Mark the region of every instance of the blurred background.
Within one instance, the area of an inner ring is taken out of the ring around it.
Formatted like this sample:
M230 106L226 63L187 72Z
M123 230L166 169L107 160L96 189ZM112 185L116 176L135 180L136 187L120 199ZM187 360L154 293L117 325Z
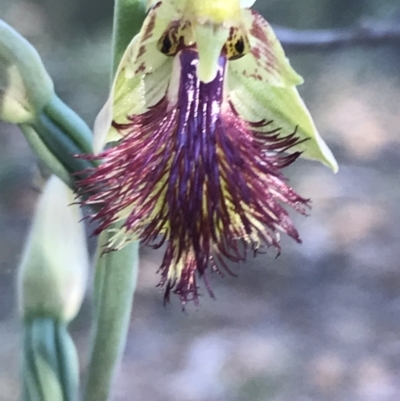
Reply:
M162 295L156 287L160 254L143 248L139 284L135 299L129 337L122 366L115 384L115 400L194 401L399 401L400 394L400 44L287 53L293 65L306 81L300 89L322 135L331 147L341 167L337 175L317 163L301 161L286 171L299 194L313 199L313 210L308 218L293 216L304 240L301 246L283 238L283 254L276 260L274 253L263 255L238 268L239 278L210 277L217 300L210 299L204 289L200 308L190 307L183 313L177 299L165 308L162 304ZM54 80L58 94L91 125L107 94L109 78L112 0L0 0L0 17L12 25L36 46ZM34 184L36 175L35 158L17 127L0 123L0 401L19 400L18 363L20 343L15 291L15 273L38 194ZM400 3L396 0L258 0L256 7L272 23L299 29L346 28L371 18L386 24L400 24ZM79 349L83 375L86 367L90 316L90 294L72 328Z

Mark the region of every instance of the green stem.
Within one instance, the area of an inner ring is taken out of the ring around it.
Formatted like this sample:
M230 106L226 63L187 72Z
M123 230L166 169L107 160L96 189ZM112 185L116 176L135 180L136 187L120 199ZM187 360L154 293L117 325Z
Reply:
M120 361L126 341L131 313L134 292L136 287L139 260L138 251L138 242L131 243L119 251L110 252L102 255L104 247L114 234L113 229L101 234L98 244L95 279L95 315L94 336L92 340L92 347L88 370L88 377L83 401L108 401L110 394L115 371Z
M145 0L115 0L113 31L113 77L117 69L119 63L127 47L132 39L139 31L145 17L146 8L145 5Z
M96 259L95 288L95 315L91 355L89 361L87 381L83 401L107 401L110 396L113 379L124 349L128 332L130 318L138 271L139 257L139 242L134 242L127 245L121 250L102 254L103 250L115 233L120 227L116 225L107 231L103 232L99 238ZM133 37L139 31L145 16L145 0L115 0L113 39L113 69L112 80L122 56Z
M50 170L54 174L64 181L65 184L72 188L73 188L73 181L70 175L67 170L64 166L49 150L40 138L36 131L32 127L28 125L21 125L19 126L25 137L25 138L37 156Z
M37 132L44 144L49 150L58 160L70 174L77 178L76 174L94 166L94 163L84 159L75 157L86 152L71 138L68 131L66 131L55 122L45 113L41 113L32 125L32 128Z
M44 110L45 114L72 139L84 153L92 153L92 132L85 122L56 95L54 95L50 102L47 105Z

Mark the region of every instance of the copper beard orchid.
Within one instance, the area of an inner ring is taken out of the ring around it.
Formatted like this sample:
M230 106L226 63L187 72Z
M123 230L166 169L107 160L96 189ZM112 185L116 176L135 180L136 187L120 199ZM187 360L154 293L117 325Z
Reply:
M294 86L303 81L292 69L268 23L257 13L241 6L239 0L185 0L150 2L149 12L141 31L132 41L121 61L109 99L97 119L95 127L95 150L102 162L80 185L80 192L90 194L85 204L96 205L100 208L90 217L99 223L96 233L109 229L114 222L121 222L108 249L118 249L129 241L138 240L158 248L165 243L166 247L160 271L167 301L171 291L179 295L182 302L198 298L197 275L205 277L206 270L228 269L227 261L242 262L249 251L255 252L261 245L272 246L279 250L279 230L300 242L299 236L284 207L288 206L304 214L309 202L297 194L287 183L280 170L301 155L321 161L336 170L336 161L317 132L310 116ZM115 142L108 150L101 150L107 142Z

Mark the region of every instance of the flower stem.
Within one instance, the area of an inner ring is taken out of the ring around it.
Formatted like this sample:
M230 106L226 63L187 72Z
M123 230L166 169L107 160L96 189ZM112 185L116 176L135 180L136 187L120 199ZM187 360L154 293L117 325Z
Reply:
M104 247L120 228L116 225L100 235L96 257L95 292L94 296L95 312L93 330L92 349L88 369L88 376L83 401L107 401L110 396L113 379L125 346L128 331L134 292L136 287L139 259L139 242L133 242L120 250L103 254ZM144 0L115 0L113 36L113 67L112 80L122 55L135 34L139 31L145 16L145 7Z
M77 173L82 172L87 169L94 166L93 162L83 159L75 157L80 154L86 153L87 149L82 149L81 144L74 140L74 136L71 134L72 130L68 127L63 126L64 121L58 121L51 119L44 111L36 119L32 126L46 147L54 156L75 179L78 178ZM82 132L78 131L74 135L78 136ZM49 166L52 171L56 167ZM84 141L83 137L81 142Z
M125 344L128 331L134 292L136 287L138 268L138 241L128 245L121 250L102 254L103 248L114 234L110 229L100 235L96 257L95 288L95 319L91 353L88 370L88 376L83 401L107 401L110 396L112 384L116 369L120 361Z
M82 152L88 153L92 153L92 132L85 122L59 98L55 95L47 105L44 110L45 114L66 133L68 133L69 137L76 143Z
M112 76L114 76L122 56L131 40L139 31L145 17L146 8L145 5L145 0L115 0L113 31L113 65Z
M43 142L40 138L37 132L30 126L25 124L22 124L19 126L31 148L32 148L38 158L49 168L51 172L57 176L67 185L71 188L73 188L73 181L70 175L67 170L61 162L50 151Z

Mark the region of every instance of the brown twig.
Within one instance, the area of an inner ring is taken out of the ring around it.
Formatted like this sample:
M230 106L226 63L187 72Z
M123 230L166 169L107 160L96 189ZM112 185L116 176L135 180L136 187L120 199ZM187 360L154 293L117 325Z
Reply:
M286 50L294 51L311 50L330 50L343 47L358 46L378 46L386 44L400 44L400 24L397 25L373 21L365 21L351 28L339 29L303 30L297 30L279 26L274 26L274 30L277 36Z

